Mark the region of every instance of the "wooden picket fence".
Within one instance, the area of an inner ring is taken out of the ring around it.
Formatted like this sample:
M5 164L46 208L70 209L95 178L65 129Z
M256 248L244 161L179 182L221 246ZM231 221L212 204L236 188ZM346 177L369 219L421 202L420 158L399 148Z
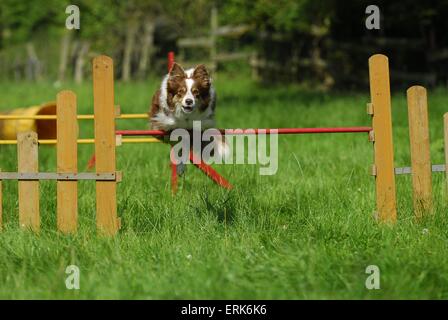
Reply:
M415 217L420 218L431 213L433 209L432 188L432 172L447 172L448 164L448 112L444 116L445 164L432 165L430 157L430 146L428 112L427 93L425 88L421 86L412 86L407 91L407 98L410 144L411 167L394 168L394 157L392 131L391 100L388 59L386 56L377 54L369 59L371 102L367 104L367 113L372 115L372 130L369 136L374 145L374 164L372 168L372 174L376 179L376 216L380 221L394 223L397 218L395 175L412 174L413 202Z
M70 91L62 91L57 96L57 172L38 172L38 138L36 132L27 132L19 133L17 137L18 167L18 172L0 172L0 229L2 213L2 199L1 180L18 180L19 223L22 228L29 229L38 232L40 228L39 197L39 180L57 180L57 229L63 233L76 233L78 225L78 191L77 184L78 180L94 180L96 184L96 214L97 228L103 235L114 235L120 229L120 221L117 217L116 184L121 180L121 174L116 171L116 147L113 60L106 56L99 56L94 59L93 64L94 125L95 137L96 173L78 173L77 158L78 131L77 118L77 102L76 95Z

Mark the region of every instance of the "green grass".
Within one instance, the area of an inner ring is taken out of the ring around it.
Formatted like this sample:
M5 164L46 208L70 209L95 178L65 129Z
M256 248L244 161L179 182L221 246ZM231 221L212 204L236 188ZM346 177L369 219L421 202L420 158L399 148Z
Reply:
M276 176L260 176L255 165L238 165L214 166L236 186L232 191L222 190L190 166L181 182L179 194L173 198L170 193L167 145L124 145L117 150L117 166L125 176L118 189L118 206L123 225L118 237L108 239L95 235L94 183L79 182L79 210L80 232L75 236L63 236L55 232L55 182L41 182L42 233L38 236L18 229L17 182L3 182L5 228L0 234L0 298L51 298L74 299L96 298L153 299L167 298L240 299L356 299L448 298L448 218L443 174L433 174L435 216L417 223L413 217L410 177L397 176L399 220L395 227L378 225L371 216L374 209L374 179L367 173L372 161L372 147L365 134L279 136L279 167ZM368 93L323 93L306 91L298 87L260 87L247 80L222 76L217 80L219 127L298 127L370 125L365 111ZM25 84L3 83L0 87L0 110L31 105L54 99L58 89L49 84ZM394 139L397 166L409 165L409 146L405 92L399 91L393 99ZM448 104L448 95L442 89L429 91L432 159L434 163L443 163L442 116ZM126 113L146 112L157 80L146 83L116 85L116 101ZM93 101L90 82L82 86L66 85L77 93L80 113L92 113ZM65 288L65 268L72 263L81 268L81 291L70 291ZM0 146L0 167L5 171L16 171L16 150L14 146ZM55 171L55 148L42 146L39 154L41 171ZM367 290L365 268L377 264L381 271L381 290ZM82 144L79 148L79 167L82 171L93 149ZM118 128L147 128L146 121L120 121ZM81 124L81 137L91 136L93 131L91 122Z

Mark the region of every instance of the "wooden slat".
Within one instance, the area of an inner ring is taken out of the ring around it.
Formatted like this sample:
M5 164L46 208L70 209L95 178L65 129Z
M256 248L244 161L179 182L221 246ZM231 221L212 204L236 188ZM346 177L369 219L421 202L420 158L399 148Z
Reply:
M20 227L38 232L40 228L39 199L39 181L18 181L18 188L19 210L19 221ZM18 171L31 173L38 172L38 151L37 134L34 132L24 132L17 135L18 144L17 148L18 152Z
M427 98L426 88L419 86L413 86L407 90L408 115L409 123L410 144L413 188L414 211L417 218L419 218L431 211L432 205L432 188L430 152L430 143L428 121Z
M0 120L56 120L58 116L54 115L21 115L13 114L15 115L7 114L0 114ZM144 119L142 120L148 119L148 113L130 114L120 114L120 106L116 106L116 113L117 111L116 119ZM93 120L95 115L88 114L82 115L77 115L77 120ZM201 62L197 62L198 65ZM4 122L0 122L1 125Z
M394 81L409 82L417 82L432 85L436 83L437 79L437 73L435 72L412 72L396 70L392 70L391 73L393 75L392 78Z
M0 172L0 180L53 180L70 181L85 180L108 181L115 181L119 182L119 178L122 172L108 173L94 173L90 172L72 173L63 173L47 172L29 173L7 172Z
M182 38L177 41L177 45L178 47L187 48L200 47L204 47L209 48L213 46L213 43L210 37L198 37L194 38Z
M253 28L252 26L248 25L224 25L226 26L221 26L217 28L214 32L215 36L230 37L239 37L252 30Z
M116 146L121 146L123 142L123 140L122 135L116 135Z
M367 103L366 106L366 110L367 114L373 116L374 112L373 108L373 104L371 103Z
M373 163L373 165L371 165L370 170L370 175L372 176L376 176L376 167Z
M109 172L115 172L116 168L115 142L115 112L114 101L113 62L111 58L106 56L99 56L94 59L93 64L93 83L95 124L95 137L96 173ZM96 181L96 188L97 228L103 235L115 235L119 228L119 222L117 218L116 183L112 181Z
M233 52L231 53L220 53L216 55L215 60L219 62L225 62L237 60L248 59L251 55L251 53L249 52Z
M370 43L375 43L374 47L381 46L403 47L414 48L421 48L425 44L423 39L419 38L389 37L374 37L376 38L368 37L364 37L361 39L362 43L357 46L366 46Z
M374 130L370 130L372 131L369 131L368 136L368 141L370 142L374 142L375 140L375 135Z
M115 105L115 115L116 119L119 118L120 118L121 114L121 106L119 105Z
M394 169L396 175L401 175L412 174L412 168L410 167L399 167ZM431 171L434 172L445 172L446 170L446 165L444 164L437 164L431 166Z
M77 102L76 95L71 91L62 91L57 96L57 169L58 173L77 173L77 138L78 134L77 117ZM57 226L58 230L65 234L76 233L78 224L78 196L77 181L57 181Z
M443 48L445 49L439 48L438 49L428 53L428 60L432 62L441 60L445 60L448 59L448 48Z
M391 108L390 85L388 59L386 56L378 54L369 58L369 73L371 100L373 107L373 111L372 126L375 133L374 150L374 157L376 169L376 201L379 221L394 223L397 217L396 208L396 194L394 168L394 156L392 134L392 123Z
M156 138L121 138L121 143L160 143L163 141L161 141ZM57 139L39 139L38 142L39 145L53 145L57 144ZM95 143L95 139L91 139L87 138L88 139L77 139L77 143L80 144L91 144ZM17 144L17 140L0 140L0 145L13 145Z

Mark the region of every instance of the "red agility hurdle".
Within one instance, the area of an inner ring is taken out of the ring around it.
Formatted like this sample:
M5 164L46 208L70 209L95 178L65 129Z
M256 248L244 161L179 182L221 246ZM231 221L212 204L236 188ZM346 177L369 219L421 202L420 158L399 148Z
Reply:
M395 222L396 218L395 171L393 163L393 150L390 93L388 60L386 56L380 55L374 55L369 60L370 91L372 102L367 104L367 113L372 116L372 127L364 126L342 127L302 128L269 128L263 129L259 128L253 129L219 129L220 134L227 135L274 134L319 134L368 133L369 141L374 142L374 164L371 171L376 178L376 195L378 215L379 220ZM216 183L225 188L229 189L233 186L209 165L201 161L197 156L190 152L189 158L192 163ZM123 136L153 136L158 137L170 134L160 130L118 130L115 134ZM177 178L176 166L171 160L171 184L173 193L177 188ZM170 70L174 62L174 53L169 51L167 68Z
M372 168L372 173L376 178L376 186L377 216L380 220L394 222L396 218L395 170L394 172L393 153L392 129L390 87L389 78L389 67L387 57L383 55L374 55L369 60L370 91L372 102L367 104L367 113L372 116L372 127L361 126L347 127L315 128L287 128L243 130L229 134L258 134L262 132L269 135L271 131L279 134L313 134L360 133L369 133L369 141L374 142L374 157L375 163ZM201 163L198 167L218 184L227 188L231 188L230 184L208 165ZM166 135L166 132L155 130L123 130L116 133L124 135L151 135L155 136ZM173 191L176 191L177 181L177 175L175 166L171 163L172 173L172 181ZM168 66L170 70L174 62L174 52L168 53ZM226 130L222 129L219 131L226 135ZM190 153L190 161L192 156Z
M306 134L329 133L367 133L371 131L372 127L333 127L329 128L280 128L274 129L270 128L266 129L243 129L229 134L236 135L260 134L260 132L264 134L271 134L271 132L278 134ZM203 162L190 151L190 161L216 183L222 187L229 189L233 186L210 166ZM165 136L170 133L160 130L118 130L115 134L125 136ZM174 194L177 190L178 177L176 167L177 166L170 160L171 174L171 181L172 191ZM170 51L168 54L168 60L167 67L169 73L175 61L174 52ZM218 129L223 134L228 134L230 133L224 129ZM94 164L94 157L92 161L88 162L90 167ZM172 147L170 153L170 158L172 158ZM192 161L193 157L197 161Z
M239 135L264 134L306 134L329 133L367 133L371 131L373 127L364 127L343 127L301 128L270 128L262 129L264 128L250 129L243 129L233 132L234 129L218 129L219 132L224 135ZM160 130L119 130L115 132L119 135L128 136L164 136L170 133ZM232 130L232 132L226 132L226 130Z

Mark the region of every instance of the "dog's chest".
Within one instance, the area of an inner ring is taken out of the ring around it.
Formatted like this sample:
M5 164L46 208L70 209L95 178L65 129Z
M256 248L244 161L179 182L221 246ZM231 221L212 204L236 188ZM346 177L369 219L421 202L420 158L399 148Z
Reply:
M205 111L196 110L188 114L182 113L178 115L173 114L169 116L171 121L175 123L174 127L182 128L186 128L190 129L193 128L193 121L207 121L212 120L212 118L210 114L208 109L204 110Z

